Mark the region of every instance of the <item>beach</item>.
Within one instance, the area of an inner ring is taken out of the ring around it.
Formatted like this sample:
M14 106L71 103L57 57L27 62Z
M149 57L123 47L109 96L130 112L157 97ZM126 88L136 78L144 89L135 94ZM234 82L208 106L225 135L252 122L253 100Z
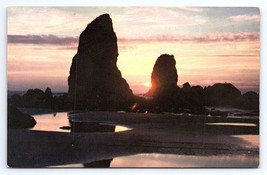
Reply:
M44 167L59 166L71 164L81 164L85 165L93 162L105 160L112 160L113 158L133 155L158 153L162 155L189 156L194 156L200 158L207 158L210 156L221 158L226 156L231 160L238 156L244 157L236 164L215 164L212 158L210 162L206 163L204 167L257 167L259 160L259 153L258 120L254 118L228 117L210 117L203 115L177 114L167 113L163 114L112 112L97 112L75 113L70 113L69 116L70 123L79 123L88 124L97 123L101 125L117 125L126 127L128 130L117 132L62 132L14 129L8 129L8 165L11 167ZM171 167L183 167L183 165L173 165L168 165ZM135 161L132 166L138 166ZM197 163L191 167L198 167ZM142 167L141 163L138 167Z

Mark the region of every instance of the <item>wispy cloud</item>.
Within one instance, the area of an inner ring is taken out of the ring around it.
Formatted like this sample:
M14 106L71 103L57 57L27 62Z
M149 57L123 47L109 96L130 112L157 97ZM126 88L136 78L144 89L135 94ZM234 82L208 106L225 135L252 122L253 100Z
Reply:
M61 37L54 35L8 35L8 43L17 44L43 44L60 45L68 45L73 43L77 43L78 41L78 37Z
M230 16L228 19L232 21L239 22L243 22L247 21L258 22L260 20L260 16L258 15L238 15L236 16Z
M244 32L242 33L211 33L204 35L175 35L177 36L169 35L158 35L149 37L137 38L118 38L119 43L120 42L135 42L139 43L141 42L145 43L150 42L231 42L254 41L258 41L260 37L259 33L255 32L255 33ZM78 43L78 37L62 37L54 35L8 35L8 43L11 44L37 44L64 45L69 46L69 45ZM72 47L69 49L73 49L73 45Z
M182 35L178 36L164 35L159 35L146 38L119 38L120 43L121 42L232 42L251 41L258 41L260 37L258 33L251 33L246 32L242 33L212 33L204 35Z

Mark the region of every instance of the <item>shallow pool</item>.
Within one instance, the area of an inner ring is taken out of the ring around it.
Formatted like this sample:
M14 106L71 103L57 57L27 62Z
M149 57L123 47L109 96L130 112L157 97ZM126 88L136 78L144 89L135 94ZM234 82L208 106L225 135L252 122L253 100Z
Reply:
M68 112L60 112L58 113L49 114L33 115L33 116L37 122L35 126L29 130L45 131L62 132L71 132L71 126L69 122ZM113 126L115 127L114 132L120 132L124 131L131 130L131 128L125 126L117 125L110 123L88 122L88 126L91 123L97 124L99 126L105 127L109 126Z

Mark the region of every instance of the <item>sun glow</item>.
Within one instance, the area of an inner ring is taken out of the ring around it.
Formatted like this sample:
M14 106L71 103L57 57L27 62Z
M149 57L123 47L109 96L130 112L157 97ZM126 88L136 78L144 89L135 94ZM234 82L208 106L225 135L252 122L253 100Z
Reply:
M112 8L99 7L95 8L53 8L19 8L13 7L8 9L8 35L13 37L8 44L8 90L26 90L30 88L42 88L46 86L51 87L53 91L67 91L68 86L67 79L72 59L77 51L78 39L79 34L83 31L87 24L100 14L109 13L113 20L113 24L118 40L118 57L117 66L130 86L134 93L145 93L151 86L150 79L155 60L162 54L171 54L175 56L178 75L178 85L188 82L192 85L208 86L218 82L228 82L234 84L237 88L258 91L259 85L260 52L259 31L259 11L253 8L246 12L250 15L231 14L230 18L224 8L217 8L215 12L212 8L142 8L138 7ZM37 38L50 39L49 44L43 43ZM162 16L154 11L161 11ZM25 40L19 40L18 35ZM214 16L208 16L211 12ZM243 19L247 23L241 23Z
M141 84L144 85L146 87L151 87L151 82L146 82Z

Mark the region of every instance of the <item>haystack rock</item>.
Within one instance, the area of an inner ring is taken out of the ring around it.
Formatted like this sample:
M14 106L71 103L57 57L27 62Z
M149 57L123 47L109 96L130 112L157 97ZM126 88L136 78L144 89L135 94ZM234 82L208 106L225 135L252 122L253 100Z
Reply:
M129 107L133 97L133 94L126 81L122 78L121 73L116 65L118 54L117 38L115 32L113 31L112 20L108 14L103 14L91 22L81 34L79 40L78 52L74 56L70 70L70 74L68 78L69 89L69 93L73 99L75 109L98 110L124 110Z
M176 63L175 59L173 55L163 54L157 60L154 66L153 71L151 77L152 86L150 90L146 94L147 96L152 97L151 101L153 105L154 112L181 112L200 113L204 113L203 92L203 88L199 86L195 86L191 87L190 83L184 83L182 88L177 87L178 77L176 67Z
M151 88L145 95L152 98L151 102L152 106L152 110L153 112L157 112L178 111L181 105L179 104L180 100L178 97L178 91L179 87L177 85L178 78L177 71L175 66L176 62L173 55L164 54L159 56L154 65L152 73L151 78L152 87Z
M151 96L152 97L157 96L157 94L160 94L168 91L176 91L178 87L177 85L178 77L176 67L175 68L176 62L173 55L163 54L156 60L156 62L154 65L151 77L151 81L152 85L151 89L146 93L147 96Z

